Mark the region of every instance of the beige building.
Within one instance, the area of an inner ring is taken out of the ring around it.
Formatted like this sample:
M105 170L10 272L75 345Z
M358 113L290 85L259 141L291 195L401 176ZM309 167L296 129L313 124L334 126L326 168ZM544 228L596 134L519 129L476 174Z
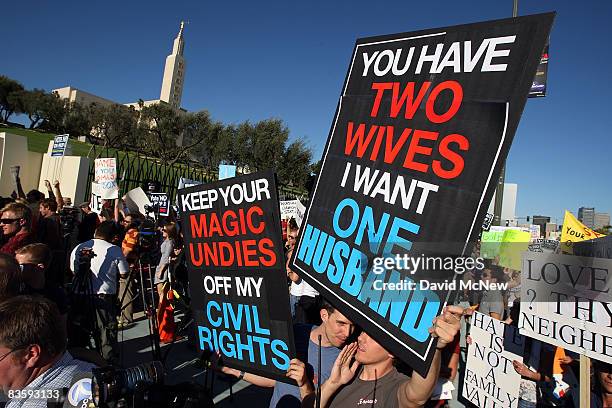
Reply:
M599 229L604 227L610 225L610 214L608 213L602 213L596 212L594 216L594 229Z
M100 105L105 105L116 104L116 102L98 96L78 89L70 86L66 86L66 87L55 89L52 92L57 94L60 98L64 99L68 99L71 103L74 102L78 103L82 105L89 105L93 103Z
M160 96L160 100L168 103L175 108L180 107L184 82L185 68L185 61L183 56L184 48L183 32L184 28L184 22L181 22L179 33L175 39L173 45L172 53L167 56L165 66Z

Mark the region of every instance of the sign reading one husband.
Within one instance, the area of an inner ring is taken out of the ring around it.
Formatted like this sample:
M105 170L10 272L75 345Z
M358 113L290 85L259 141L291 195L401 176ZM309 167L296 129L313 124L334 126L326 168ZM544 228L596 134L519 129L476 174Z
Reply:
M433 318L440 313L448 300L449 288L418 290L384 290L382 284L427 279L433 271L418 271L414 274L395 267L376 273L371 269L375 258L427 254L428 243L435 243L438 252L456 256L467 255L470 245L477 237L516 129L555 14L543 14L532 16L362 39L357 41L325 150L322 167L292 260L294 270L392 353L408 363L421 374L428 372L436 341L427 333ZM453 272L447 270L448 279L452 280Z

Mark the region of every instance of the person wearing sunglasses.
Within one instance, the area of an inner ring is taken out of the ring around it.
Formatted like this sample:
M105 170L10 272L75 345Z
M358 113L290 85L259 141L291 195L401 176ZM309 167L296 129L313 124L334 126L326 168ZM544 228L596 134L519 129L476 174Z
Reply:
M15 255L16 250L22 247L34 242L34 237L31 231L31 227L32 213L29 207L25 205L17 203L10 203L0 210L1 214L0 219L0 223L3 235L6 240L0 249L0 252L13 256Z
M57 400L62 394L64 389L70 386L75 375L89 373L95 365L74 359L72 355L66 351L66 331L62 328L57 307L47 299L35 296L17 296L0 302L0 387L9 398L6 408L29 407L47 407L47 400Z

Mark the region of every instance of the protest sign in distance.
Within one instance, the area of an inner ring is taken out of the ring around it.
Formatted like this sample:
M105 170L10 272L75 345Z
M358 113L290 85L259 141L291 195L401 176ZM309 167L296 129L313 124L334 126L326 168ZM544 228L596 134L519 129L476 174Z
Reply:
M521 270L521 252L528 250L531 237L530 232L514 229L509 229L504 232L499 250L499 261L497 265L515 270Z
M179 181L177 189L177 193L175 196L175 203L178 208L178 190L185 188L203 184L201 181L193 180L181 177L180 179L179 177Z
M587 256L591 257L612 259L612 234L607 236L598 238L590 240L578 242L574 244L573 251L574 249L574 255L583 256Z
M138 187L127 192L124 197L124 202L128 209L130 213L135 213L137 212L146 216L150 211L146 210L151 208L152 204L147 195L141 187Z
M529 225L529 231L531 236L531 240L539 239L541 235L540 226L541 225L536 225L533 224Z
M60 135L54 136L54 140L51 152L51 157L63 157L67 153L67 149L69 141L69 134L64 134Z
M98 182L100 194L103 199L117 199L119 190L117 182L117 177L116 158L100 158L95 160L95 172L94 179L97 184Z
M480 256L485 259L493 259L499 256L500 249L505 230L510 229L510 227L491 226L489 231L483 231L481 237Z
M92 211L98 214L102 211L103 201L101 190L101 186L95 182L91 182L91 190L90 207Z
M231 178L236 176L236 166L234 165L229 165L221 164L219 165L218 178L219 180L223 180L229 178Z
M483 231L489 231L492 225L492 223L494 219L494 214L490 213L486 213L483 222L482 227Z
M199 348L219 351L226 365L285 382L291 382L285 375L291 358L295 357L295 353L280 227L280 218L275 174L269 170L179 190L179 211L184 224L185 248Z
M528 246L528 250L532 252L551 253L557 253L560 245L560 241L549 239L537 238L539 239L532 240ZM589 255L576 253L576 255L588 256L592 256L594 255Z
M529 252L523 252L521 282L521 299L519 325L521 334L612 364L612 299L610 291L612 283L612 260L607 259Z
M501 321L476 311L472 317L472 322L470 330L471 343L468 348L468 355L466 363L462 397L466 399L479 408L490 408L501 407L516 408L518 404L521 377L515 370L512 363L514 360L523 361L524 339L515 327L507 325Z
M431 273L389 270L377 275L372 270L373 258L408 254L429 255L427 242L441 247L450 242L447 255L469 254L470 243L477 239L502 166L514 136L554 15L552 13L357 40L343 90L325 149L320 172L292 260L294 270L333 304L392 352L422 374L428 371L435 347L427 328L448 301L449 289L423 290L383 290L374 288L376 281L388 284L432 278ZM437 279L453 278L452 272L437 273Z
M161 216L169 216L169 199L168 194L164 193L150 193L149 198L151 205L155 208L155 212Z
M541 56L540 62L530 90L529 97L542 97L546 96L547 77L549 56L549 44L546 44Z
M306 210L304 206L298 199L292 200L280 201L280 212L282 220L288 220L294 218L299 228L302 223L305 211Z

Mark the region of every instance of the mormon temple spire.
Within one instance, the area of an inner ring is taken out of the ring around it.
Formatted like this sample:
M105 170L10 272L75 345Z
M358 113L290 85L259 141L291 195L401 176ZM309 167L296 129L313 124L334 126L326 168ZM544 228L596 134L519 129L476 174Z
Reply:
M185 66L185 62L183 57L184 45L183 33L185 23L181 21L179 33L174 40L172 52L166 59L166 60L160 97L160 101L164 101L176 108L180 108L184 82Z

